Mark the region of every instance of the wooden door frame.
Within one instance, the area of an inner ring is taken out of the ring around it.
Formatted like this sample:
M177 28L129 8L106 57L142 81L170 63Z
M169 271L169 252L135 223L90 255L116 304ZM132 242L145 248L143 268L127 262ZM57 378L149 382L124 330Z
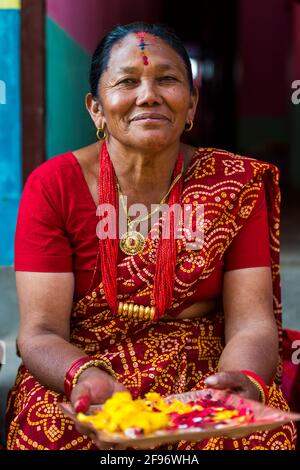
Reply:
M22 112L22 166L23 184L32 170L33 170L45 160L45 22L46 0L22 0L21 7L21 78Z

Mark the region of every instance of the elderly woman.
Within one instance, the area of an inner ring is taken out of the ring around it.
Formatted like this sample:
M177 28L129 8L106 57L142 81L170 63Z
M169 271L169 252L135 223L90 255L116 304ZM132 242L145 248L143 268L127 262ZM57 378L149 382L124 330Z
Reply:
M266 401L275 408L288 409L279 388L280 365L278 349L278 330L280 326L279 253L279 202L278 169L273 165L211 148L194 148L179 142L182 133L191 129L198 99L186 50L173 32L159 25L136 23L115 28L101 42L93 55L90 76L91 91L86 98L86 105L97 130L98 141L90 146L57 156L38 167L29 177L22 196L16 233L15 268L21 319L18 346L23 362L8 401L8 424L7 445L9 449L97 449L91 437L82 434L60 410L57 404L70 399L76 411L85 411L90 404L103 402L116 391L128 389L135 398L153 390L163 395L184 392L209 386L219 389L228 389L249 398ZM270 432L256 433L242 439L214 438L199 442L184 442L167 447L173 449L293 449L295 440L294 427L290 424ZM203 245L192 245L187 236L175 237L175 214L170 216L170 237L161 236L165 213L157 203L188 205L193 212L199 206L204 207L204 216L197 219L204 232ZM147 207L149 216L141 216L127 212L137 202ZM128 218L121 234L117 233L122 224L112 220L111 213L124 217L124 211ZM141 223L147 224L146 233L142 234ZM98 448L105 449L104 443L96 442ZM158 215L154 224L152 215Z

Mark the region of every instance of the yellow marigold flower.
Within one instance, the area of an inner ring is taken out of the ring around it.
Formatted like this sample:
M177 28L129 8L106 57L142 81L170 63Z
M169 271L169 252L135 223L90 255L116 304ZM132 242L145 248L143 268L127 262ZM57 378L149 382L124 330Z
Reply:
M148 392L145 396L146 399L152 402L158 402L162 401L162 397L156 392Z
M168 409L168 413L174 412L178 412L179 414L183 414L192 411L192 409L191 405L183 403L176 399L171 403L172 404L167 405Z
M238 415L238 411L234 410L233 411L229 410L226 410L218 412L212 417L213 421L221 421L230 419L233 417Z
M194 405L192 408L192 410L202 411L204 408L203 406L199 405Z
M152 432L168 425L169 420L167 414L169 406L164 401L157 393L148 393L145 400L140 399L134 400L128 392L117 392L103 404L102 410L98 411L95 415L89 416L79 413L77 417L79 421L85 423L90 422L97 430L106 430L109 432L117 432L124 431L129 428L137 428L142 429L145 434ZM158 409L158 403L162 410L160 411L154 411Z

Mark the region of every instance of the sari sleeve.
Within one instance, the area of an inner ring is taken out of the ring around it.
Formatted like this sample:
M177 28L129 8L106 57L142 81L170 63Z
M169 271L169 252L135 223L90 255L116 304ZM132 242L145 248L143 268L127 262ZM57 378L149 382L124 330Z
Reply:
M269 234L268 215L266 201L264 185L261 186L257 201L249 217L244 224L227 249L224 256L224 269L225 271L244 268L266 266L271 266L271 260Z
M59 195L55 193L55 189L50 184L46 184L33 172L29 177L25 185L21 199L19 209L15 237L15 252L14 267L15 271L48 272L72 272L72 252L68 237L64 229L61 211L59 205Z

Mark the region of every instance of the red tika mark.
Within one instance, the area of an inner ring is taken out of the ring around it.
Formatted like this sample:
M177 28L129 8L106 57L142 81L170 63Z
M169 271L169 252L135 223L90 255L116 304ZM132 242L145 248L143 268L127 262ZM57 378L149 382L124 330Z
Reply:
M137 32L136 34L138 38L142 41L144 41L145 36L145 32L141 31L142 32Z
M145 32L137 32L136 35L138 38L140 42L139 41L138 47L140 48L142 55L143 63L144 65L148 65L149 64L148 57L147 57L145 52L145 48L147 44L145 42Z

